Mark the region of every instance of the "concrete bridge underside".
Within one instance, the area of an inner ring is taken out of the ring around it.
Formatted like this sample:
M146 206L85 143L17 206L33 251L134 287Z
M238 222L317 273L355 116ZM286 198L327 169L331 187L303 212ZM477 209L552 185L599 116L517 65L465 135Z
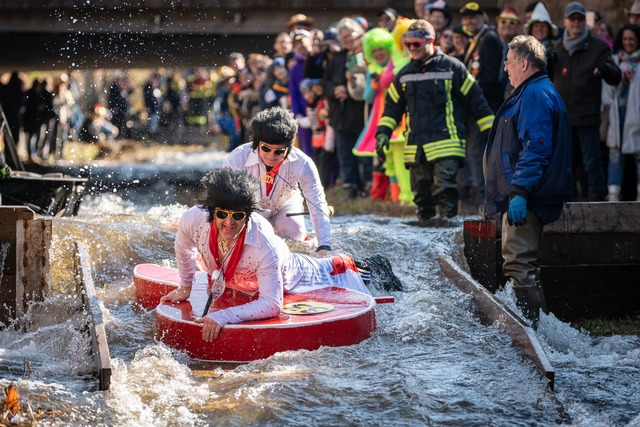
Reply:
M139 7L96 7L94 1L92 8L55 8L32 5L24 8L10 8L8 0L0 0L0 69L38 70L76 68L132 68L166 66L172 67L221 65L229 53L234 51L272 53L273 40L278 33L286 29L286 23L293 14L302 12L314 17L317 28L324 29L344 16L360 14L374 21L377 11L386 6L386 1L371 1L365 6L343 7L357 2L347 0L342 7L310 9L286 2L278 7L257 7L261 1L237 2L228 7L196 7L190 2L175 2L176 6L169 8L154 7L147 5Z

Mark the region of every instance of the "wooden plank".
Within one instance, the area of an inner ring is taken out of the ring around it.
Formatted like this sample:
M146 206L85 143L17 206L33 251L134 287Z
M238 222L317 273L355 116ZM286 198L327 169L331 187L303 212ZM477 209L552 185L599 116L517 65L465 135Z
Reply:
M634 233L626 232L586 233L545 233L540 244L540 265L546 265L599 264L635 264L640 265L640 241L639 230Z
M626 265L576 265L554 266L541 266L541 279L543 284L548 309L561 320L566 322L581 318L592 318L596 317L617 318L633 315L640 310L640 286L638 286L638 277L640 277L640 264L630 264Z
M14 275L16 266L16 247L15 243L16 239L16 222L19 220L35 219L35 212L28 208L23 206L0 206L0 243L9 243L10 245L9 251L5 259L3 271L6 274Z
M111 374L110 355L104 322L95 289L88 255L81 243L75 242L77 256L76 256L79 269L79 284L85 309L89 314L88 319L90 332L92 340L92 347L94 355L99 383L99 390L108 390L110 387Z
M442 272L448 279L462 291L471 295L472 299L483 316L483 320L488 324L494 325L508 333L512 338L514 346L520 350L524 357L531 361L543 377L547 378L549 389L554 389L555 372L533 330L528 324L500 301L491 293L465 272L448 256L440 256L439 261Z
M51 283L49 256L52 234L52 220L37 218L25 220L21 219L16 222L16 246L18 250L16 256L16 317L22 316L26 311L30 302L43 302L45 294Z
M16 221L20 219L26 220L29 219L35 219L35 212L24 206L0 206L0 240L4 240L8 237L15 236L15 230L13 227Z
M18 308L16 303L17 299L16 295L17 273L17 260L16 229L18 220L31 220L35 218L35 213L27 207L21 206L0 206L0 244L9 244L6 254L0 249L4 258L0 263L2 266L0 286L0 322L5 326L17 317L18 311L22 311L22 303Z
M604 202L582 202L578 203L566 203L563 207L563 211L561 217L553 223L545 226L545 233L593 233L616 232L626 232L637 233L640 229L640 203L636 202L618 202L614 203Z
M0 283L0 330L4 329L16 317L15 312L15 305L16 300L15 295L15 287L16 279L15 275L10 275L4 274Z

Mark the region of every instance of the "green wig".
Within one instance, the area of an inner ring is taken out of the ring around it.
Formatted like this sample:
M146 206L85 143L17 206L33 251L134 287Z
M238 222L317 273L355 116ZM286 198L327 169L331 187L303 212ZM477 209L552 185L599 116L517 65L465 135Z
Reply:
M376 64L373 55L373 50L377 48L381 48L385 49L390 57L391 57L394 47L394 38L388 30L381 28L374 28L365 33L362 40L363 54L368 64L370 64L370 72L371 70L371 66L374 66L374 71L379 69L381 65L386 65L384 64Z

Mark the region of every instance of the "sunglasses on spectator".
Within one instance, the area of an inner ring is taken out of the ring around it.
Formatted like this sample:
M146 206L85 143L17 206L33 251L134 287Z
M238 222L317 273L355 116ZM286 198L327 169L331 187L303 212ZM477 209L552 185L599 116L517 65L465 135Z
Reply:
M408 42L404 41L404 46L409 49L412 47L414 48L418 48L420 47L427 42L427 39L424 39L420 41Z
M518 23L518 21L513 19L503 19L499 20L499 23L503 25L517 25Z
M247 214L245 213L247 212L239 211L232 211L219 208L216 208L214 211L216 217L222 220L225 220L231 214L231 218L235 221L241 221L245 219Z
M281 156L285 154L288 148L284 148L274 149L265 145L266 144L261 144L260 147L262 151L266 153L271 153L273 150L273 153L277 156Z
M450 39L454 36L451 34L443 34L439 37L442 38L446 39Z

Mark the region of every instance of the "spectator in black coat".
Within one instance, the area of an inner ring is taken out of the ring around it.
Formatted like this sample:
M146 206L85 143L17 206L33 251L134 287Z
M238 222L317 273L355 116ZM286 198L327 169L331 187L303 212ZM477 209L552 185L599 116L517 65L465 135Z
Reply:
M572 127L572 136L574 152L574 165L582 163L586 177L580 179L580 171L576 171L579 182L581 196L591 201L604 201L607 193L604 170L600 152L600 139L599 130L601 107L602 80L611 85L616 85L621 81L622 75L620 70L613 60L610 49L606 43L590 33L586 26L586 10L580 2L571 2L565 7L564 18L565 31L561 40L557 41L549 55L548 73L566 105Z

